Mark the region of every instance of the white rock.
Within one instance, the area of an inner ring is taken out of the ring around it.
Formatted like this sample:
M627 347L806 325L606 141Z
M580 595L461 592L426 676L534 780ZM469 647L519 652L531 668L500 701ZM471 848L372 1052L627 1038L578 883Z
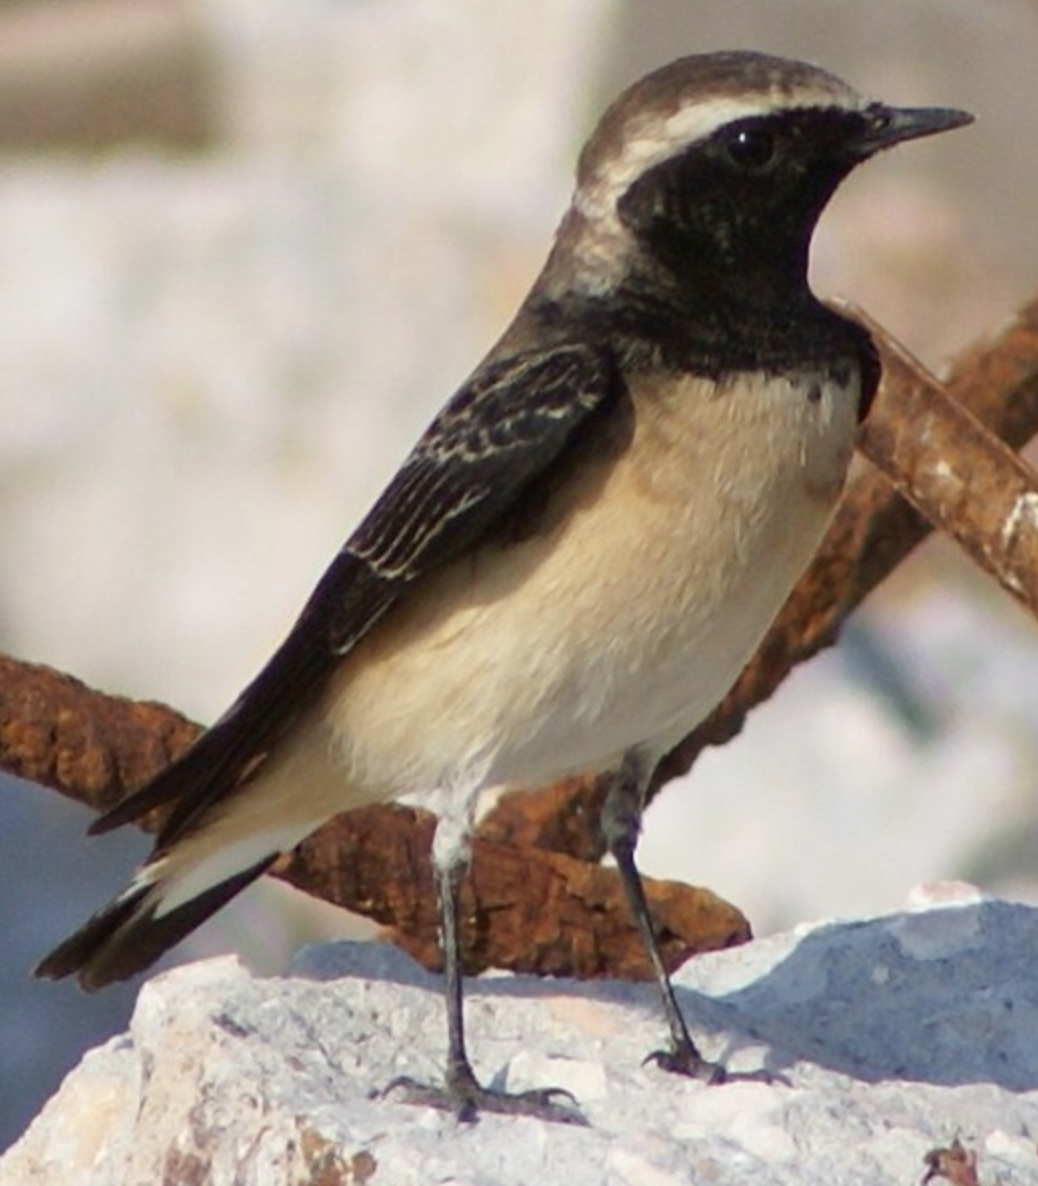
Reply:
M393 949L371 944L340 944L303 953L294 979L256 980L232 959L211 960L159 976L143 989L130 1032L87 1056L0 1165L0 1186L149 1186L162 1182L227 1184L456 1182L471 1186L632 1184L650 1186L705 1180L723 1186L899 1185L919 1179L927 1151L959 1137L979 1154L981 1179L1007 1186L1034 1182L1038 1107L1038 909L986 900L854 923L825 924L691 961L676 978L682 1004L708 1055L765 1068L775 1077L712 1088L669 1076L641 1060L662 1038L653 986L535 980L495 974L470 985L468 1017L471 1051L479 1074L514 1089L555 1084L579 1094L588 1129L492 1115L462 1126L449 1116L376 1096L398 1074L435 1079L443 1064L444 1026L438 981ZM918 951L904 936L919 928L957 940Z

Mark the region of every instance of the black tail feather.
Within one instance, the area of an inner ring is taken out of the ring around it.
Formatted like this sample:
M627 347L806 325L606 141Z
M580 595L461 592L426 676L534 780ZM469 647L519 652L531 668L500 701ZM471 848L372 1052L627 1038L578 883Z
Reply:
M234 896L263 873L273 862L277 854L272 855L163 915L156 916L157 886L144 886L137 891L116 898L42 960L33 972L36 977L60 980L74 974L83 990L93 991L142 971L219 909Z

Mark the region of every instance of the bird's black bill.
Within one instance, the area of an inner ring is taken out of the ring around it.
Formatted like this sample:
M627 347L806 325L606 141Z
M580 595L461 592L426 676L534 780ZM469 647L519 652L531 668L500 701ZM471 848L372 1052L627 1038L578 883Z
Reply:
M849 147L855 156L863 159L897 144L955 129L973 122L974 116L962 110L945 108L894 108L875 103L864 111L865 125L861 132L850 141Z

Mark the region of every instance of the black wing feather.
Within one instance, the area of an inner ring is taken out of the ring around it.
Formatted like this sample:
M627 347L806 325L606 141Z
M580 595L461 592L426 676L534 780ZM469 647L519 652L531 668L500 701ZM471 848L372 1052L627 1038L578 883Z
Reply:
M612 362L600 351L579 343L542 353L521 354L484 367L443 409L344 549L369 563L385 577L406 582L472 545L556 457L580 424L615 395L619 385Z
M234 704L187 752L141 789L95 821L91 832L104 832L173 800L178 804L157 838L158 848L170 844L212 803L250 777L304 709L311 704L340 660L371 630L412 582L477 544L557 460L588 419L613 404L623 387L614 362L606 350L577 342L487 362L441 411L362 523L327 570L282 646Z

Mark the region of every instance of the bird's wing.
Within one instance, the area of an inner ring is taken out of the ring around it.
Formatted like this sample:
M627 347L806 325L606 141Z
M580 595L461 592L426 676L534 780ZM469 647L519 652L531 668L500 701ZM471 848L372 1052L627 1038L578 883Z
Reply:
M415 580L477 545L501 520L509 516L591 420L615 402L623 386L609 353L580 342L519 354L483 365L440 412L377 502L327 570L283 644L231 708L188 751L141 789L97 819L90 831L100 833L130 821L163 804L177 804L158 836L159 848L175 840L202 811L253 775L304 709L312 703L339 662L370 631Z

